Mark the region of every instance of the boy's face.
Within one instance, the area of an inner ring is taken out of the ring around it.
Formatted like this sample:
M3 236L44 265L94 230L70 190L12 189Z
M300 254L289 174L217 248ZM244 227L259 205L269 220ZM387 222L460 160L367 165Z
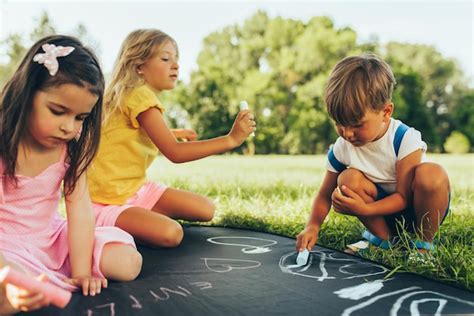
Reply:
M149 59L142 65L138 69L145 81L150 87L159 92L173 89L176 85L179 73L179 68L177 52L175 45L171 41L167 41L158 51L157 54Z
M34 95L32 105L32 110L30 114L28 130L25 141L39 148L49 149L54 148L68 142L77 136L82 126L84 120L92 110L98 99L98 96L90 92L87 88L78 86L73 84L63 84L59 86L49 88L43 91L39 91Z
M375 141L382 137L388 129L390 118L393 112L393 103L387 103L384 108L384 109L378 112L367 111L361 121L356 126L342 126L336 123L336 129L338 134L353 145L359 147Z

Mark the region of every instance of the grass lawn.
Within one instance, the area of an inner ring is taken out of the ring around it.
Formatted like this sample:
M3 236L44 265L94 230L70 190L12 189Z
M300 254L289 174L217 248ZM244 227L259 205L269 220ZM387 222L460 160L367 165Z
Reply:
M314 156L260 156L250 157L234 155L222 155L180 165L173 164L161 157L149 168L149 178L173 187L192 191L205 195L214 200L217 207L215 218L210 224L248 228L295 237L303 228L308 217L313 199L325 172L326 157L322 155ZM429 155L431 160L440 164L446 168L451 180L452 189L451 212L439 231L439 246L431 262L417 263L407 260L407 252L398 247L385 251L371 248L366 256L370 259L383 263L399 271L409 271L472 290L474 289L474 214L472 206L474 199L474 154L468 155ZM320 232L319 244L331 248L344 250L346 245L361 239L362 225L354 218L330 212Z

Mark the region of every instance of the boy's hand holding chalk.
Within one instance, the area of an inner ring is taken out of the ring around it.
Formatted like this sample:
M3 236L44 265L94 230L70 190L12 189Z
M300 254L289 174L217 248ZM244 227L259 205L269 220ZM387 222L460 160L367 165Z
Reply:
M249 105L248 105L247 101L243 100L244 101L241 101L239 105L240 107L240 111L247 110L249 109ZM253 137L255 136L255 133L253 132L249 135Z
M12 269L8 265L0 270L0 282L6 282L29 291L38 292L42 293L52 304L58 307L63 308L68 304L71 298L72 294L65 290L50 283L44 282L39 281L20 272Z
M304 249L303 251L299 252L296 261L297 265L298 265L302 266L307 264L309 257L309 253L308 249Z

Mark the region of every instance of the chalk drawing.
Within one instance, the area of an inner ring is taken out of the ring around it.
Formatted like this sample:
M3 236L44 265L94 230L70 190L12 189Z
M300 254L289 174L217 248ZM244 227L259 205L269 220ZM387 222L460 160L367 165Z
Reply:
M340 262L347 263L342 265L338 263L337 267L337 271L341 274L340 278L344 279L365 278L382 274L383 274L389 270L381 265L374 264L357 258L351 258L346 255L343 257L336 257L339 255L330 250L311 250L309 257L308 262L305 266L289 264L294 262L296 254L295 252L288 253L280 258L279 265L282 272L309 278L314 278L321 282L328 279L335 279L337 274L330 275L327 270L327 266L329 263ZM317 265L319 269L313 269Z
M364 297L370 296L383 288L383 280L375 280L375 281L363 283L358 285L344 288L333 293L337 295L341 298L344 298L354 300L358 300Z
M202 290L206 289L210 289L212 288L212 284L209 282L193 282L189 284L194 285Z
M186 290L179 286L177 287L180 288L181 291L175 290L169 289L171 288L161 287L158 289L162 292L162 296L151 290L149 290L149 292L155 299L156 300L168 300L170 297L170 293L172 293L186 297L191 294L190 292Z
M134 304L133 303L132 308L138 309L142 309L142 305L140 303L134 296L130 295L128 296L133 300Z
M182 286L176 286L177 289L173 289L169 287L160 287L159 292L155 290L149 290L148 293L153 297L155 302L161 301L165 301L171 298L172 294L178 295L182 297L187 297L192 295L192 292L186 288ZM212 283L206 281L196 282L189 283L201 290L209 289L213 288ZM115 311L116 303L112 302L104 305L95 306L94 309L98 309L109 308L109 316L115 316ZM129 294L129 296L133 303L131 307L135 309L143 309L143 306L135 296ZM87 309L87 316L93 316L94 314L93 309ZM101 311L100 315L104 315L104 311Z
M360 310L369 306L380 300L391 296L395 296L406 292L410 292L399 297L391 307L389 315L392 316L397 316L402 304L411 296L423 294L430 294L431 297L426 297L416 300L411 301L410 308L410 314L413 316L418 316L425 313L420 313L419 306L420 303L424 303L430 301L438 302L438 307L435 315L441 315L444 308L450 300L465 304L474 308L474 302L463 300L455 297L432 291L420 290L422 288L415 286L403 289L390 292L375 296L364 302L348 308L343 311L342 316L349 316L354 312ZM442 298L436 298L432 296L439 296Z
M245 247L240 250L244 253L249 254L258 254L270 252L272 250L267 246L272 246L278 243L273 240L259 238L249 237L225 236L221 237L216 237L208 238L207 241L214 244L223 245ZM221 240L226 240L228 239L234 239L238 241L240 240L247 241L245 240L259 241L267 242L266 243L258 246L239 243L218 241Z
M394 304L390 312L390 315L393 316L397 315L398 311L402 305L403 301L412 296L422 294L431 294L445 298L474 307L474 302L472 302L460 299L456 297L451 296L436 292L432 291L431 291L421 290L423 291L418 291L406 294L397 299L397 300ZM440 314L442 310L442 309L446 303L442 304L443 300L439 300L438 298L439 304L438 310ZM426 297L429 298L431 297Z
M201 258L205 263L206 267L210 270L214 272L223 273L229 272L235 269L250 269L260 267L262 262L250 260L231 259L219 258Z
M434 315L435 316L440 316L443 309L447 302L447 300L445 299L421 299L419 300L414 300L410 305L410 312L411 316L420 316L419 308L419 304L431 301L437 301L439 304L438 308Z

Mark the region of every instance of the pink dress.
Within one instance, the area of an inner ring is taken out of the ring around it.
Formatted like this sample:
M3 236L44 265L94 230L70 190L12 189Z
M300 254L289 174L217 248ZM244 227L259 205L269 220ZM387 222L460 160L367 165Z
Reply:
M17 188L3 176L3 165L0 160L0 253L9 261L21 266L24 270L35 276L45 272L50 282L69 291L73 291L77 288L62 281L72 275L69 262L69 255L67 229L67 221L58 214L58 207L62 192L61 184L68 166L64 161L66 150L64 150L60 161L51 165L34 178L19 175ZM135 246L132 236L118 228L112 227L97 227L95 231L95 240L93 252L93 261L92 272L95 277L104 277L99 267L101 254L105 244L111 242L117 242Z

